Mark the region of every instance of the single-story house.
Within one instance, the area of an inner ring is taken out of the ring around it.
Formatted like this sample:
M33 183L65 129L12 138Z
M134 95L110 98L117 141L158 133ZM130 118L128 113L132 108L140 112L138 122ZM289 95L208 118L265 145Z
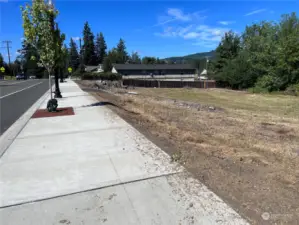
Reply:
M104 72L103 68L103 64L99 64L98 66L85 66L85 70L86 72L90 72L97 73Z
M151 75L149 76L168 75L193 75L193 77L196 73L196 68L190 64L113 64L112 73L118 73L124 76L130 76L135 75L144 76Z

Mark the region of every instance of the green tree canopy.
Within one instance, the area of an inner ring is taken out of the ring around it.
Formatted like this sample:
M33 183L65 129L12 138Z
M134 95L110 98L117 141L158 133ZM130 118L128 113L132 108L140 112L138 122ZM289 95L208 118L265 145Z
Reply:
M127 50L126 52L126 48L125 43L123 39L120 39L118 44L117 45L116 49L118 56L118 60L119 62L117 63L123 63L127 62L128 59L129 61Z
M0 54L0 67L4 66L4 59L1 53Z
M158 60L154 57L150 57L146 56L142 58L142 64L156 64L156 60Z
M97 60L95 50L94 38L94 34L92 32L88 22L87 21L84 25L83 34L83 41L84 43L82 47L83 55L83 63L86 65L97 65Z
M107 46L105 41L104 36L102 32L99 33L101 34L97 34L95 49L96 54L97 58L97 63L99 64L103 63L104 59L105 58L107 54L106 49L107 51Z
M23 22L25 41L27 43L34 48L35 48L39 56L39 61L43 67L45 67L49 74L53 72L55 64L55 53L56 47L55 38L52 27L54 27L53 23L57 17L58 11L46 4L44 0L33 0L31 7L28 3L25 7L21 7Z
M211 63L213 72L218 83L227 86L240 89L256 86L269 91L285 90L288 86L299 83L299 19L294 12L287 15L282 15L281 20L277 23L264 21L247 26L241 37L231 32L226 33L216 50L216 59Z
M139 52L132 52L131 56L130 57L130 63L135 64L141 64L141 59L138 53Z
M80 62L79 54L77 48L77 46L73 39L71 38L69 46L69 66L72 67L73 71L75 71L79 68Z

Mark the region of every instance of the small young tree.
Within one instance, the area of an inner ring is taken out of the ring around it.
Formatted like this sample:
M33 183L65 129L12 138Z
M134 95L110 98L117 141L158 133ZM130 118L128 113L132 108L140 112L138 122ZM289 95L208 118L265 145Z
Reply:
M28 43L36 49L38 53L40 62L47 71L50 78L53 71L55 64L55 50L54 45L55 45L53 29L54 26L53 21L57 15L58 11L46 4L44 0L36 0L32 2L32 7L28 3L25 7L21 7L23 23L25 42ZM51 92L51 100L52 98L52 91ZM51 84L51 79L49 79L49 80ZM52 89L50 85L51 91Z

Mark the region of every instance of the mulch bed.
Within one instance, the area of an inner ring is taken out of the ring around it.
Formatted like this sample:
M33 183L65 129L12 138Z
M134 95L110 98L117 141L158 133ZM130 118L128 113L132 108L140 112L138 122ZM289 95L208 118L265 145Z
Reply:
M64 108L59 108L58 107L57 112L48 112L48 110L46 109L40 109L35 112L31 118L37 118L52 117L63 116L67 116L74 115L74 111L72 107L66 107Z

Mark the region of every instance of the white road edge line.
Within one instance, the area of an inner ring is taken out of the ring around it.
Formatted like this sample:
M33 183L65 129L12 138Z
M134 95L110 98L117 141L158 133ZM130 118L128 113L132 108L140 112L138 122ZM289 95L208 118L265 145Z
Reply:
M0 99L3 99L4 98L15 94L28 89L38 85L44 82L40 82L38 83L25 88L12 93L5 95L0 97Z
M0 161L1 163L1 158L5 153L6 151L18 135L23 129L26 125L34 113L50 95L50 91L48 90L47 90L44 95L39 98L21 117L4 132L0 137Z

